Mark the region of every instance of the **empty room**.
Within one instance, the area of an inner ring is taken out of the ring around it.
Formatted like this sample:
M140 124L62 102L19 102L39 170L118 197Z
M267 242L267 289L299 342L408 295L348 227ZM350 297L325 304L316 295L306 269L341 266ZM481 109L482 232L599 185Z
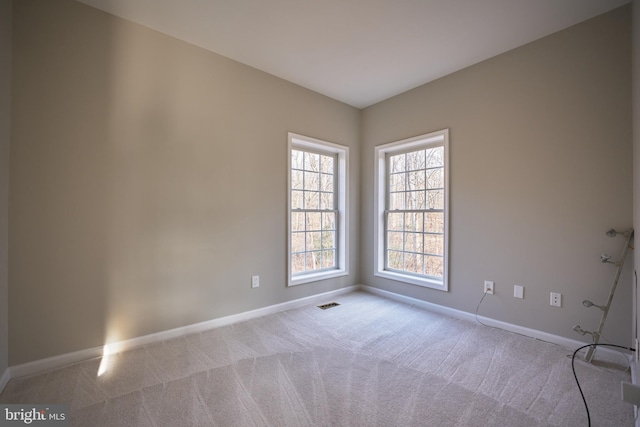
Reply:
M0 425L137 426L636 426L640 401L638 303L634 229L640 226L640 0L323 1L259 0L0 0Z

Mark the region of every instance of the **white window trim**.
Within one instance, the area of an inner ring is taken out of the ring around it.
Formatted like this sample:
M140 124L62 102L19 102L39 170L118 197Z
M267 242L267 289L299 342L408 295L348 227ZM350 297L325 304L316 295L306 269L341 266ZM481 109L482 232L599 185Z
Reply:
M374 207L375 216L374 223L374 275L379 277L444 291L448 291L449 230L449 129L443 130L389 143L375 147L375 169L374 176L375 180ZM445 172L444 233L444 273L442 281L429 278L385 270L384 253L385 230L384 219L387 186L386 181L387 168L386 159L387 155L409 151L413 148L431 145L431 144L444 145L444 151Z
M287 188L287 265L288 287L316 281L348 275L349 258L348 253L349 248L348 193L349 184L348 180L349 176L348 170L349 166L349 147L312 138L290 132L288 133L287 162L288 177ZM295 148L332 153L337 155L337 208L338 212L337 225L337 265L336 269L301 274L294 277L291 272L291 151Z

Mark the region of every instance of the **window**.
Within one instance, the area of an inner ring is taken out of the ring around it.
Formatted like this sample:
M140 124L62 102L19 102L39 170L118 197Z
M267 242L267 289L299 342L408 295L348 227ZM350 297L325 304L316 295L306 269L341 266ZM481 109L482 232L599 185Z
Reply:
M448 129L376 147L375 240L375 275L395 280L442 290L448 290L448 189Z
M348 274L347 267L347 179L348 147L289 133L288 154L289 173L288 210L288 242L289 286Z

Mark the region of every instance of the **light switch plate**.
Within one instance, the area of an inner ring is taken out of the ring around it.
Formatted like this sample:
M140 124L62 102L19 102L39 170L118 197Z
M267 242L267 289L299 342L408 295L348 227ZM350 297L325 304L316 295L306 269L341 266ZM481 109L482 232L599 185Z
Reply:
M524 287L519 285L514 285L514 298L524 299Z

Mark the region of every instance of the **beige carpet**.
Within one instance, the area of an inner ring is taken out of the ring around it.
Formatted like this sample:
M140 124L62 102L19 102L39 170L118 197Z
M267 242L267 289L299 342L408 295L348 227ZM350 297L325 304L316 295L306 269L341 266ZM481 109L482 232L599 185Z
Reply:
M342 305L325 311L309 306L117 354L104 375L97 377L100 360L92 360L44 374L11 380L0 397L2 403L70 403L72 425L83 426L428 426L586 426L586 414L572 375L568 350L552 344L441 315L357 291L334 299ZM620 400L620 381L630 378L622 355L619 363L578 363L577 371L590 406L593 426L633 426L633 408Z

